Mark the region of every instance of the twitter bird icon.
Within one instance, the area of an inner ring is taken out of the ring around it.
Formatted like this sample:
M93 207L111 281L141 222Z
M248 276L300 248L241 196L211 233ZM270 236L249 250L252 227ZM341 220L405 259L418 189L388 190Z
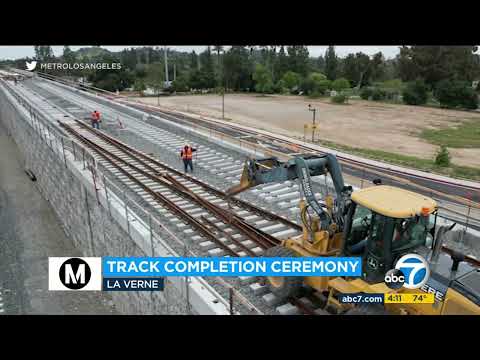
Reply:
M37 62L38 61L34 61L30 62L26 61L26 67L28 71L32 71L36 68Z

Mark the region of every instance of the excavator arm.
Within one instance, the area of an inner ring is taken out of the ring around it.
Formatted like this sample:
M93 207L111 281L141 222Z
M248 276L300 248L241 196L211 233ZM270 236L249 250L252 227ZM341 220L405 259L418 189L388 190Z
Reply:
M230 196L237 194L250 188L263 184L281 182L289 180L298 180L303 194L307 203L319 217L322 229L326 229L333 221L339 225L343 225L343 217L346 206L350 201L351 187L345 186L340 166L335 156L330 154L325 155L309 155L297 156L286 162L281 162L276 158L254 159L247 159L239 185L237 185L227 190L227 194ZM335 215L335 219L331 219L329 215L318 202L314 195L311 182L311 176L325 175L330 173L337 195L337 205L338 210Z

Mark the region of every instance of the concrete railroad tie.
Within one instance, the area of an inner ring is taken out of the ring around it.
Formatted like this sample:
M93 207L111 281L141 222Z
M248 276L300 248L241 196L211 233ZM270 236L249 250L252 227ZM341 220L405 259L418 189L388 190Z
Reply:
M0 286L0 315L4 314L5 313L3 299L2 290L2 286Z

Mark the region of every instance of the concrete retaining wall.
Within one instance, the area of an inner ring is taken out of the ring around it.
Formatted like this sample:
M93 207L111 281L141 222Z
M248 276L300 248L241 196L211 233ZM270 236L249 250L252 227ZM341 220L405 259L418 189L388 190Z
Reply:
M0 119L16 143L25 160L25 168L31 170L37 177L36 185L43 197L49 201L59 218L67 235L71 238L76 248L82 251L84 256L151 256L151 247L145 239L150 237L135 224L127 224L121 204L112 206L112 199L108 207L106 197L95 190L89 170L82 170L82 165L74 161L73 155L62 159L47 145L29 119L29 115L0 84ZM113 301L121 313L132 314L222 314L227 313L226 307L219 296L198 279L166 278L164 292L112 292ZM175 256L167 244L155 244L156 256Z

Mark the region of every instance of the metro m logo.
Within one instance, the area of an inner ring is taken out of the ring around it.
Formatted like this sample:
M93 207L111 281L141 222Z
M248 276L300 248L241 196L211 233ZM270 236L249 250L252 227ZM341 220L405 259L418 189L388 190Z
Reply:
M87 257L83 258L72 258L49 258L49 290L101 290L101 258L91 258Z
M65 278L62 282L65 284L69 284L71 283L75 284L79 283L84 284L86 283L85 278L85 264L82 264L78 265L78 269L76 273L74 273L73 269L71 264L67 264L66 266L65 264Z
M78 258L71 258L64 262L61 266L59 272L60 279L64 286L68 288L73 290L77 290L82 288L86 286L90 280L91 276L91 272L90 268L87 263L83 260Z

